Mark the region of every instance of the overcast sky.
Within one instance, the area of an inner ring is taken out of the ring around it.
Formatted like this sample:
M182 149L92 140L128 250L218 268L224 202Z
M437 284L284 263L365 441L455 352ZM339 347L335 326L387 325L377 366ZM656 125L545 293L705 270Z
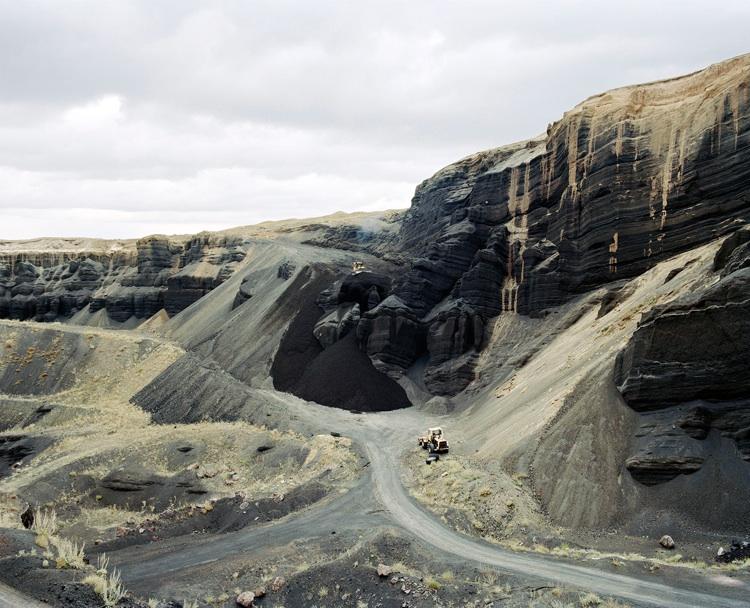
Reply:
M154 233L182 233L218 229L272 219L321 215L338 210L370 210L408 206L416 184L444 165L470 153L534 136L583 98L612 87L677 75L750 50L750 4L747 0L614 2L593 1L391 1L261 0L212 1L0 0L0 239L46 236L134 237Z

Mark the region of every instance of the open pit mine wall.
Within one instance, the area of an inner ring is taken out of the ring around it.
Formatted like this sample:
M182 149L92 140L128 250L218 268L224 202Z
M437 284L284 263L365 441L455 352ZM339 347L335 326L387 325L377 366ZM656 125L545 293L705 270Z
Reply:
M400 252L414 260L389 297L363 316L358 333L366 351L378 368L396 377L421 356L430 355L424 381L433 393L452 394L462 389L472 380L474 359L485 338L488 319L507 311L533 316L604 283L637 275L660 261L735 230L750 217L750 56L744 56L678 79L615 90L587 99L549 127L544 137L473 155L445 168L418 186L400 233Z
M43 321L63 320L85 310L93 314L103 309L112 321L123 322L131 318L146 319L164 308L170 316L179 312L226 280L244 257L241 240L202 232L186 241L176 241L158 235L138 240L128 249L80 251L24 252L0 253L0 318Z

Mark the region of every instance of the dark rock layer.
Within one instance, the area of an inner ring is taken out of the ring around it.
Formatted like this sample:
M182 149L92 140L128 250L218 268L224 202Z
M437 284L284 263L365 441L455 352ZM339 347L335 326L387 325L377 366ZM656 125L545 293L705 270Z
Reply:
M456 309L452 317L474 317L473 326L485 325L490 317L506 312L534 315L604 283L633 277L664 259L731 232L750 219L750 57L744 56L671 81L618 89L586 100L549 127L544 137L473 155L445 168L418 186L400 233L399 256L412 262L393 290L401 317L424 328L412 331L411 345L403 332L394 332L394 305L363 316L376 331L362 330L365 351L396 377L418 358L427 355L426 386L435 393L456 393L474 378L470 362L451 380L439 371L446 354L466 362L474 357L479 343L432 325L444 325L447 310ZM424 334L433 337L421 347Z
M645 412L633 455L627 460L626 465L635 479L649 485L665 482L680 474L696 472L714 452L705 445L712 433L733 440L739 459L750 461L750 376L747 369L750 358L750 268L745 266L748 231L742 230L725 240L715 258L714 267L722 277L714 284L652 309L643 318L628 344L618 357L615 368L615 380L624 399L637 411Z
M244 256L240 240L200 233L186 242L175 242L166 237L154 236L138 240L133 248L124 251L116 248L101 251L39 252L0 255L0 317L23 320L50 321L67 318L85 310L94 313L104 309L111 321L124 322L131 318L144 319L165 308L169 315L175 315L230 277Z
M329 273L320 273L310 279L298 293L299 308L282 339L271 368L275 388L292 393L304 399L332 406L361 411L381 411L407 407L411 405L402 387L378 370L358 346L355 334L351 329L355 320L349 315L349 329L342 331L347 314L329 319L329 315L337 315L338 308L327 316L320 304L338 302L350 304L349 313L359 306L372 286L382 279L364 272L361 277L355 275L345 278L336 294L330 289L323 289L333 281Z
M750 357L750 267L728 275L704 291L690 294L666 305L655 308L645 315L633 337L619 357L616 372L616 380L625 400L637 410L654 410L698 399L717 401L750 398L750 375L746 372Z

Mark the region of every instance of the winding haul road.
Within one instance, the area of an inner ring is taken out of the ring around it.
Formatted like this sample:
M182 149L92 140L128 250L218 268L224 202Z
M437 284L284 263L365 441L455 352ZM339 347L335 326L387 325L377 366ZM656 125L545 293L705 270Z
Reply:
M187 546L161 549L161 553L144 556L144 549L131 548L111 555L127 582L148 587L149 583L184 569L216 562L229 555L241 553L249 555L270 546L281 546L299 538L324 537L334 530L371 528L377 525L396 525L444 554L485 565L506 573L592 591L604 595L613 596L640 606L657 606L661 608L750 608L750 601L738 598L750 597L750 586L733 578L733 587L723 586L702 575L696 575L696 590L674 587L664 583L610 572L541 555L516 553L458 533L448 528L414 501L407 493L400 479L398 453L422 422L417 411L410 414L367 414L355 420L339 416L336 424L365 448L371 463L355 488L340 497L326 501L277 522L200 540Z
M327 425L349 436L366 451L370 464L363 472L357 484L345 494L326 499L309 508L273 523L250 527L233 533L175 539L144 546L130 547L110 554L111 562L119 568L128 587L146 595L172 574L198 566L219 562L228 556L260 554L269 547L283 546L295 540L326 537L334 530L365 530L380 526L396 526L438 550L436 555L450 556L490 567L499 571L542 582L588 590L607 596L613 596L637 605L664 608L750 608L750 585L735 579L727 579L733 586L726 586L698 572L691 584L695 588L677 587L643 577L627 576L534 553L516 553L458 533L444 525L409 496L401 481L398 455L425 423L425 415L413 409L358 416L309 403L305 409L295 408L298 417L319 427ZM45 605L26 597L9 587L0 584L0 608L38 608Z

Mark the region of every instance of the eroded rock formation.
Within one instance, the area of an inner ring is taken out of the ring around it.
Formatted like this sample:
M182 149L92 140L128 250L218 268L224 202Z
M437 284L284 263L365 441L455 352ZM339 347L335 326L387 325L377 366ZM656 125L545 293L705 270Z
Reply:
M240 239L201 233L186 241L174 240L167 237L153 236L135 241L109 242L92 242L90 248L70 248L57 251L46 251L32 248L23 252L24 244L19 244L14 252L0 251L0 317L24 320L51 321L68 318L82 311L94 313L104 309L109 319L116 322L124 322L131 318L146 319L164 308L170 316L181 311L228 278L244 257ZM7 243L9 250L14 245Z
M452 394L465 387L473 376L470 361L480 346L487 319L505 312L534 315L604 283L637 275L663 259L737 229L737 220L750 220L747 194L750 181L750 59L744 56L678 79L614 90L588 99L549 127L544 137L473 155L445 168L418 186L400 233L401 255L414 260L394 288L392 303L363 316L371 329L360 332L366 351L395 377L422 355L430 358L424 379L432 392ZM424 326L420 331L394 331L394 304L402 324ZM460 335L455 334L453 319L460 319ZM424 335L432 337L420 346Z
M743 459L750 462L750 378L747 368L750 357L750 258L746 243L750 242L750 230L744 229L728 238L716 256L714 267L718 272L719 280L705 288L683 296L668 304L656 307L646 314L616 364L615 379L621 393L630 406L644 413L634 455L628 458L626 465L636 479L648 484L662 483L678 475L697 471L716 448L715 441L709 448L707 440L712 433L733 440Z

